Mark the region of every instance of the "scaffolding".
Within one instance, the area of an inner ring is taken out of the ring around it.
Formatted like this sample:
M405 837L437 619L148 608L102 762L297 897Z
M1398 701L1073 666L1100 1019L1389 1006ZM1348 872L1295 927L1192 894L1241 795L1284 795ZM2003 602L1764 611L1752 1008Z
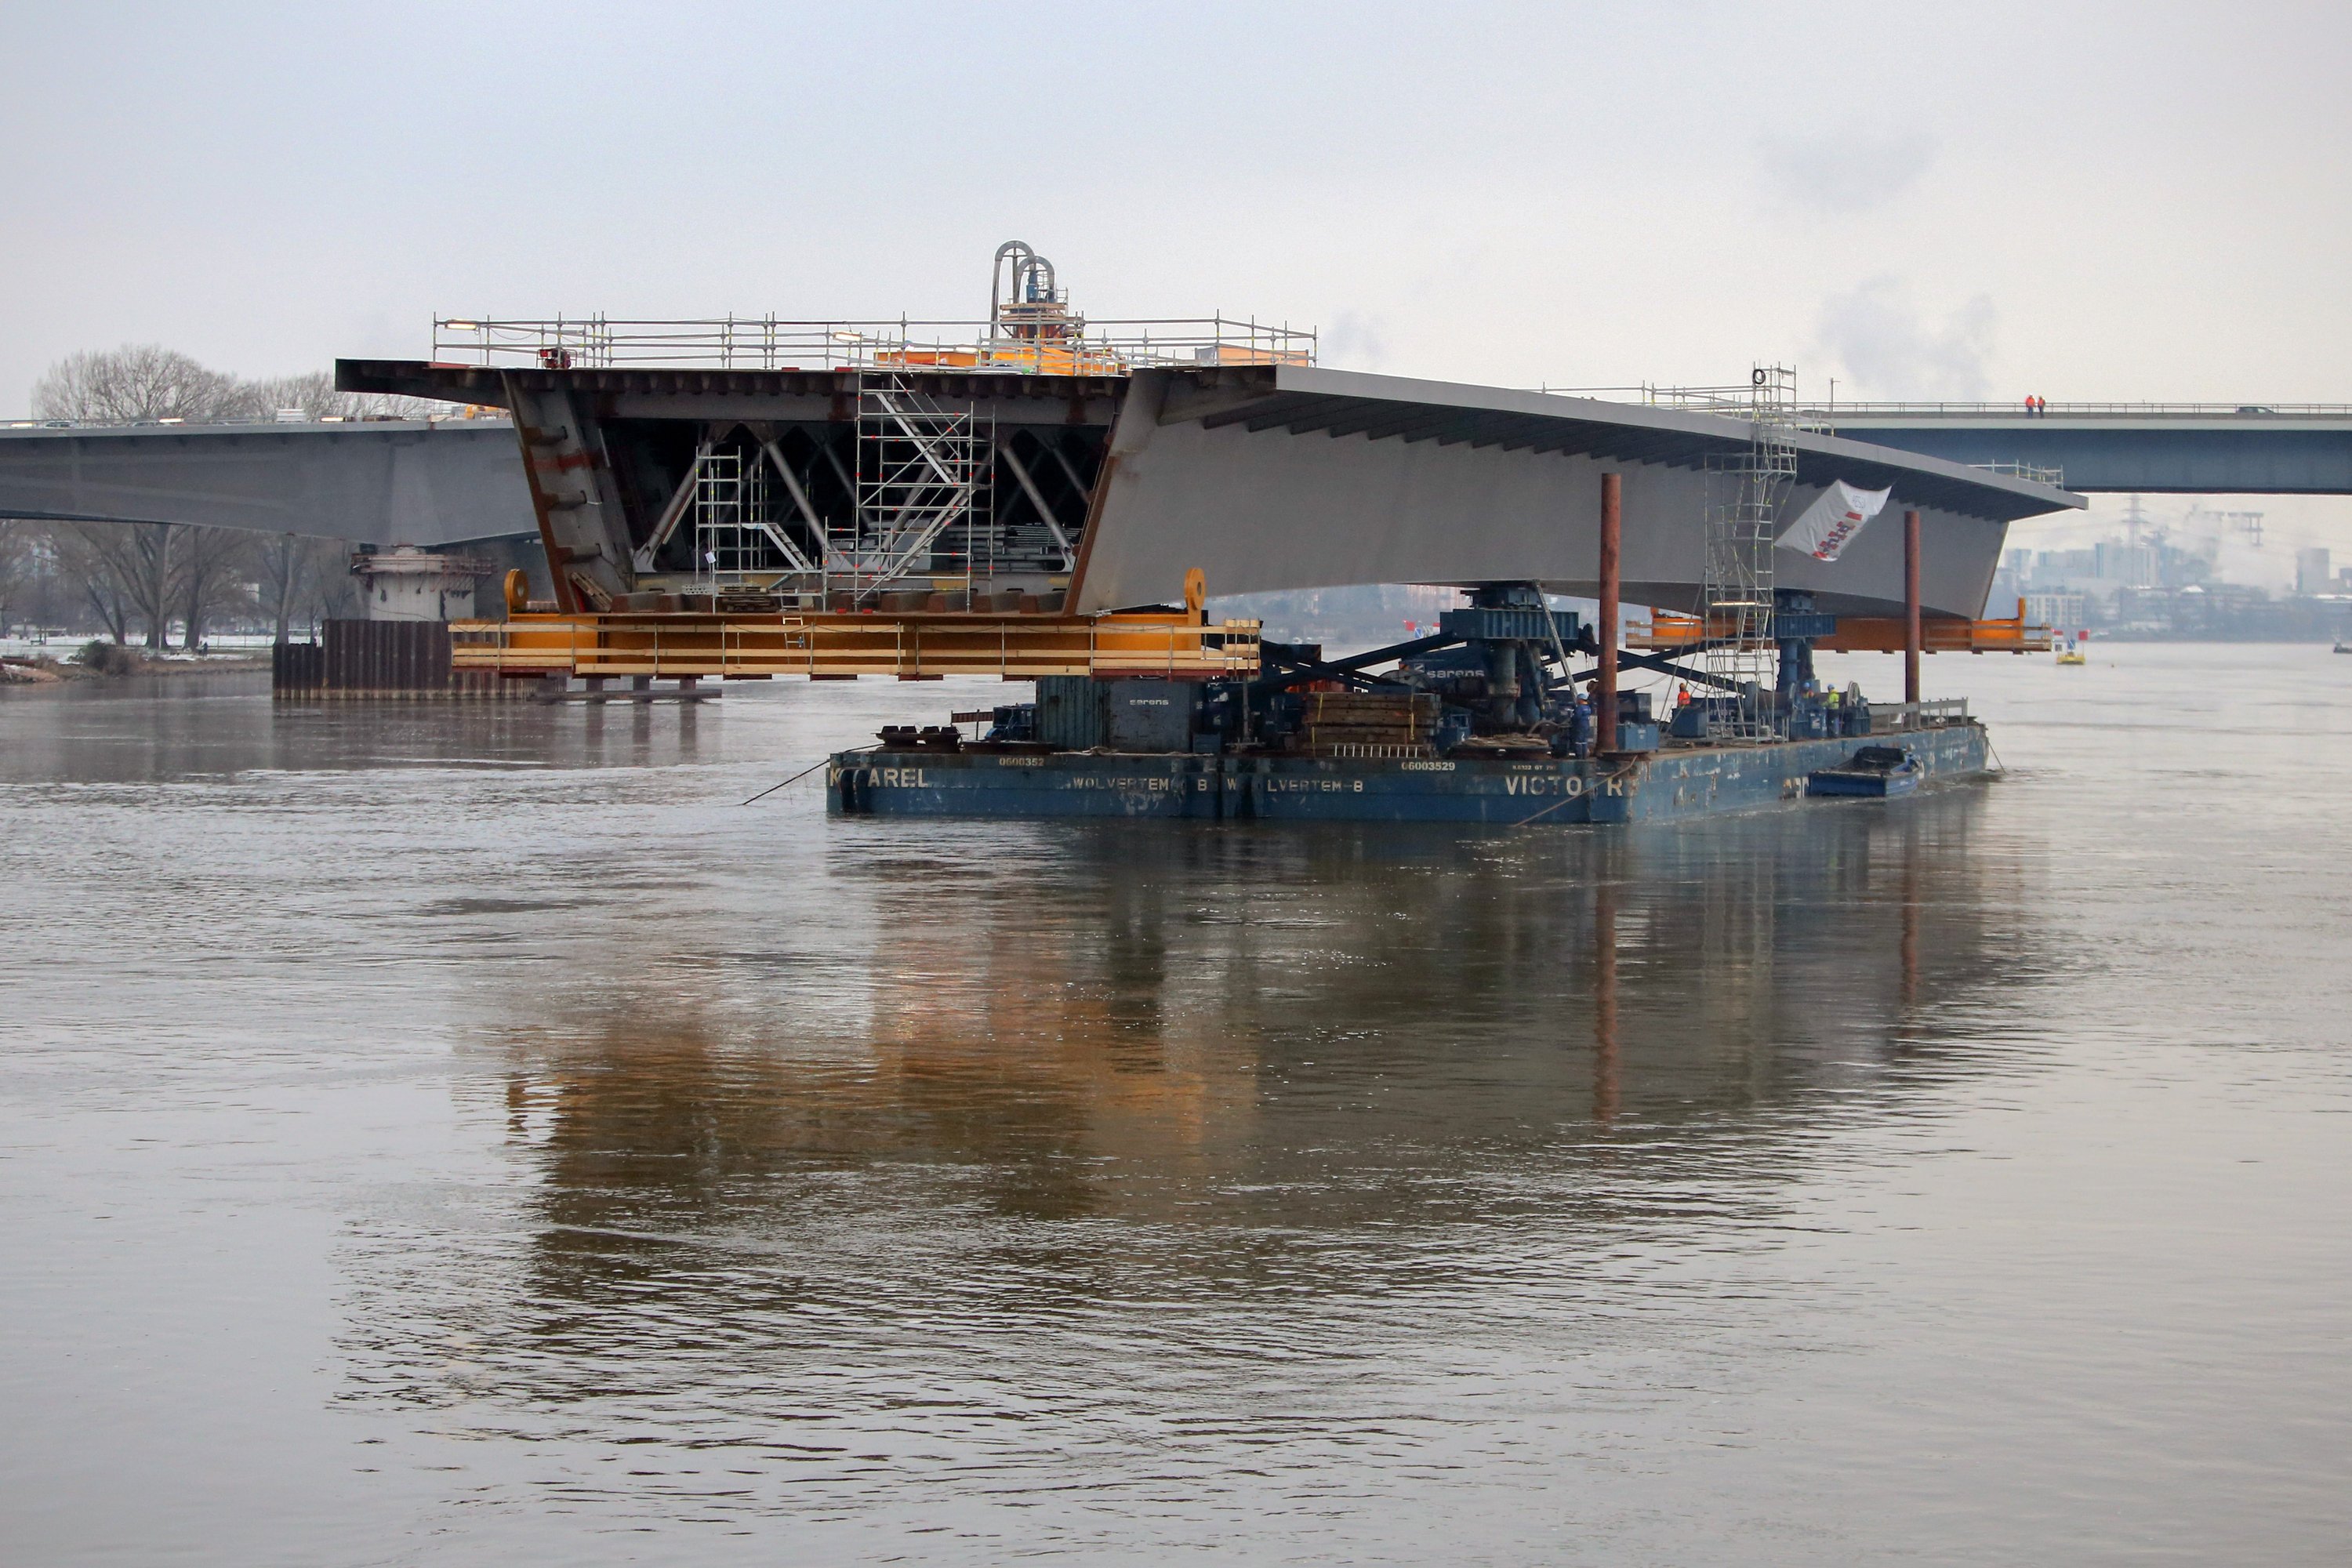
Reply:
M716 450L706 443L698 453L694 472L695 491L693 504L696 574L709 588L738 582L744 572L756 565L757 547L744 540L744 484L740 455L733 450Z
M1774 634L1774 552L1780 511L1795 479L1797 412L1794 372L1784 366L1755 366L1744 399L1724 413L1748 422L1749 437L1746 447L1708 458L1708 501L1702 615L1708 637L1702 666L1721 689L1738 693L1736 708L1715 721L1718 739L1760 741L1778 738L1780 724L1773 704L1779 651Z
M830 531L826 542L828 587L839 585L858 598L871 598L887 583L919 573L930 576L933 591L950 591L959 579L967 602L975 578L991 578L995 571L992 478L995 443L993 417L981 416L975 405L950 406L919 392L907 375L883 371L858 375L855 519Z
M698 447L687 482L691 488L695 575L701 591L774 586L792 577L806 579L814 575L812 564L772 514L767 450L754 451L748 459L739 448L705 440ZM642 552L647 562L669 531L663 525Z

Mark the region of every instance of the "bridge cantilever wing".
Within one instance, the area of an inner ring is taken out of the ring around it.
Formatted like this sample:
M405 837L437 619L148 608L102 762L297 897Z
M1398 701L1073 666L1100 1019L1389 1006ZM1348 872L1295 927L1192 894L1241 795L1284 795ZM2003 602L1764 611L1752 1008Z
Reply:
M1708 460L1747 449L1749 426L1715 415L1553 395L1286 365L1215 371L1138 370L1118 415L1073 600L1079 610L1162 601L1180 594L1183 572L1199 566L1220 594L1381 582L1465 583L1531 579L1562 594L1591 593L1597 573L1600 473L1625 476L1625 597L1673 608L1696 607L1703 593ZM1894 492L1889 506L1924 514L1923 602L1931 613L1972 617L1981 611L2009 521L2083 505L2082 498L2038 482L1824 434L1799 431L1792 507L1801 509L1834 479ZM1891 614L1903 603L1900 529L1866 530L1833 564L1784 552L1777 560L1780 584L1812 591L1828 613Z

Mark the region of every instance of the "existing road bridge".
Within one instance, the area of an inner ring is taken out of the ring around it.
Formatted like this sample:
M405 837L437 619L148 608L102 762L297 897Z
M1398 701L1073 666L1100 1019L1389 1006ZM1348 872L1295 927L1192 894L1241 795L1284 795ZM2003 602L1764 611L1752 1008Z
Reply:
M106 425L24 421L0 426L0 516L48 521L191 524L341 540L357 544L442 547L537 532L515 431L509 420L457 419Z
M1975 403L1866 403L1806 410L1807 422L1853 440L1925 454L1968 465L2012 465L2060 473L2066 489L2080 493L2352 495L2352 404L2053 403L2032 416L2018 405Z
M894 377L929 405L973 408L993 433L970 515L905 562L906 589L953 589L957 604L976 609L998 589L1025 589L1028 605L1082 615L1181 598L1186 572L1200 567L1217 594L1381 582L1540 581L1554 592L1593 593L1600 473L1626 479L1625 593L1638 602L1689 610L1701 601L1710 461L1746 449L1749 426L1722 415L1282 364L1080 374L933 372ZM858 372L471 366L415 362L343 362L345 388L527 409L522 430L507 419L0 427L0 516L197 524L428 549L536 533L547 546L565 609L620 604L645 592L693 586L694 512L715 452L744 476L770 463L767 511L743 520L763 558L744 563L744 585L779 589L796 553L821 564L864 544ZM1839 437L1797 432L1791 509L1805 506L1833 479L1881 489L1926 519L1922 599L1929 616L1972 617L1980 610L2008 522L2083 502L2044 483ZM1830 613L1893 615L1904 603L1899 525L1869 531L1833 565L1786 554L1780 584L1812 591Z

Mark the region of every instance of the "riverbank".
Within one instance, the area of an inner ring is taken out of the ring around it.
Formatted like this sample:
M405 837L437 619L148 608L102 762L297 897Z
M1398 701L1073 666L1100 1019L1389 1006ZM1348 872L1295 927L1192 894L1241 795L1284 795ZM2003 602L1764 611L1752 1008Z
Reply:
M71 681L124 679L129 678L257 671L267 672L271 666L266 653L257 658L245 651L223 654L163 653L97 641L61 657L47 648L33 652L0 651L0 686L55 685Z

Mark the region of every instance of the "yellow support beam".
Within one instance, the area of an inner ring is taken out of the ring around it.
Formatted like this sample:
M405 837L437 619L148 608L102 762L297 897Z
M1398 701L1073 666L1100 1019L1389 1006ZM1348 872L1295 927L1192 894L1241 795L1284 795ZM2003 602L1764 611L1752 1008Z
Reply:
M1965 620L1943 618L1922 618L1922 647L1924 652L2020 653L2049 652L2053 643L2050 626L2027 625L2021 613L2010 619ZM1813 639L1815 651L1902 653L1905 648L1905 621L1900 617L1841 616L1833 637ZM1671 653L1692 649L1706 640L1700 617L1657 610L1648 632L1635 631L1627 640L1636 649ZM1731 635L1727 624L1718 635Z
M1259 622L1236 620L1211 626L1182 611L1112 614L1088 617L942 613L790 614L757 617L633 614L520 614L504 622L453 622L452 668L520 677L546 676L758 679L782 675L835 679L861 676L919 679L976 674L1016 680L1064 674L1194 679L1255 674L1259 667Z

